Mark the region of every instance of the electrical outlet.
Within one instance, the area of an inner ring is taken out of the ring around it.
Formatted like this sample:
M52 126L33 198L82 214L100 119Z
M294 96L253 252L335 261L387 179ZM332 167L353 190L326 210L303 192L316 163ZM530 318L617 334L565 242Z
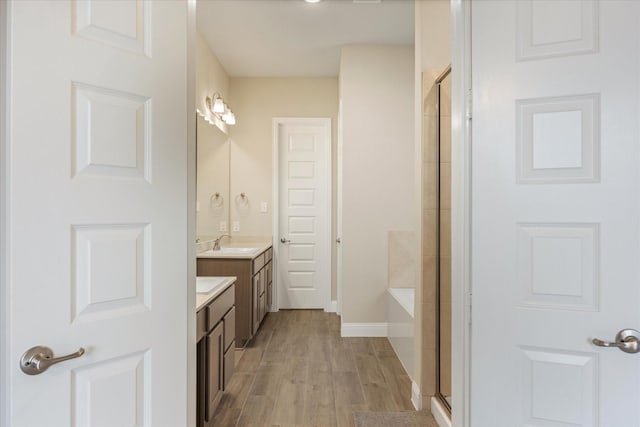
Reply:
M268 205L267 202L261 202L260 207L260 212L263 213L267 213L268 209Z
M232 224L232 231L236 232L240 231L240 222L238 221L233 221Z
M227 232L227 222L225 221L220 221L219 226L219 231L222 232Z

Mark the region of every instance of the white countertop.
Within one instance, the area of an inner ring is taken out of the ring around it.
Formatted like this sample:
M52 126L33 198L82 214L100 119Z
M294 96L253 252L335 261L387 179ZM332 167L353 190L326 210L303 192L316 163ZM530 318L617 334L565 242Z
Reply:
M218 252L220 253L215 253L210 250L208 250L197 253L197 258L231 259L252 259L261 254L273 245L269 241L268 243L262 242L244 242L242 243L223 244L221 248L258 248L255 252L247 254L230 253Z
M208 293L196 293L196 312L205 306L215 298L236 282L237 277L221 277L217 276L215 277L197 277L196 280L197 286L205 286L213 284L209 282L216 282L222 279L220 283L216 283Z

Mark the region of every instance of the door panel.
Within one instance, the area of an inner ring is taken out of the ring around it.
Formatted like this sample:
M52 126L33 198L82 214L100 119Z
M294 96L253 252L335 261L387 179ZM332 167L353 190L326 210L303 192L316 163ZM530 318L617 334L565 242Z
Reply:
M187 3L177 2L117 1L60 1L15 1L9 3L12 45L11 68L11 158L9 208L11 221L10 292L10 424L23 426L62 425L184 425L187 419L187 234ZM83 357L61 363L32 378L18 369L21 353L36 345L46 345L58 356L86 348Z
M473 68L472 267L473 307L471 418L473 426L638 426L638 419L624 414L640 400L640 354L630 355L613 348L600 348L590 342L595 337L611 342L619 330L626 328L640 329L638 278L640 197L639 103L640 3L620 1L521 1L474 1L472 11Z
M327 296L330 289L330 252L329 243L330 223L329 198L330 162L328 154L330 147L330 122L310 120L307 124L302 120L278 124L279 151L280 237L285 240L279 244L280 256L278 260L279 308L325 308Z

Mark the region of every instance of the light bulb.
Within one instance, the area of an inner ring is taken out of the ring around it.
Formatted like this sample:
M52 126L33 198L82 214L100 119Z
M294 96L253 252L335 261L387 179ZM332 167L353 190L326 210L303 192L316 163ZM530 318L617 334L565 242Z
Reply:
M228 120L225 122L229 125L235 125L236 123L236 121L235 116L233 112L230 112L228 116Z
M225 111L225 107L223 99L219 97L215 99L213 107L213 112L216 113L222 113Z

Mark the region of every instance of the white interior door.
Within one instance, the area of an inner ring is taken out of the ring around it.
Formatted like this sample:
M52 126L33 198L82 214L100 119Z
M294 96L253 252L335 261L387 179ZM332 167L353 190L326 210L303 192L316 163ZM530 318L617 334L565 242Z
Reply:
M188 316L196 315L187 301L187 3L174 1L58 1L13 1L8 4L11 45L10 67L10 168L6 171L10 186L6 196L9 226L7 264L9 271L4 294L10 297L7 338L9 356L7 413L2 415L10 426L175 426L187 424ZM22 353L34 346L48 346L57 357L73 353L82 347L86 352L83 356L54 365L40 375L27 375L18 367Z
M330 187L330 170L331 124L330 119L282 119L274 123L277 132L279 176L279 210L278 263L278 306L282 309L328 308L331 284L330 275L330 224L331 218Z
M617 332L626 328L640 329L640 225L640 113L639 106L640 2L630 1L476 1L472 8L473 115L472 266L473 308L471 425L480 427L517 426L583 426L628 427L640 425L640 418L631 409L640 403L640 354L627 354L615 348L600 348L591 342L595 338L613 342Z

